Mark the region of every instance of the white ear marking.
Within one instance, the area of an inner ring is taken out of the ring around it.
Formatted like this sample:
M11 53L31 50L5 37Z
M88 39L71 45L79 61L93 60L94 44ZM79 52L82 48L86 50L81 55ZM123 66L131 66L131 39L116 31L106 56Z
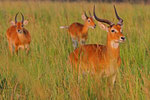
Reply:
M26 20L22 23L25 25L29 24L28 23L28 21Z
M120 30L121 34L123 31L121 28Z
M86 16L84 15L86 14L82 14L82 18L85 22L87 20Z
M10 22L11 25L15 25L15 22L13 21Z
M100 22L98 22L98 24L100 27L101 28L106 31L108 32L108 27Z
M95 21L95 17L93 16L92 17Z

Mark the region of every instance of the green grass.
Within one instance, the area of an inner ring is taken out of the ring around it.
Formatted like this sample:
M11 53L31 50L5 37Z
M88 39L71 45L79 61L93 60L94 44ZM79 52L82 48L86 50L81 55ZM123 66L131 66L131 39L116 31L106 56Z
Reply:
M73 51L71 40L67 33L67 31L59 28L62 25L69 25L74 22L79 22L84 23L81 18L81 14L83 13L83 10L92 12L92 8L94 4L96 4L96 12L99 17L108 19L117 23L113 9L113 4L100 3L86 3L84 2L78 3L38 2L0 2L0 99L7 100L14 98L15 100L19 99L38 100L71 100L111 100L145 100L150 98L150 26L149 28L150 20L150 6L141 4L137 5L125 4L116 4L116 7L120 16L124 19L124 25L123 30L125 35L127 39L125 43L121 45L121 53L122 64L119 70L116 81L115 85L112 92L109 92L109 88L107 84L106 79L101 79L97 77L93 77L89 75L83 78L82 77L78 83L77 75L73 75L71 68L67 63L69 53ZM19 51L19 56L11 56L9 52L8 47L6 36L6 31L10 24L9 22L14 19L15 14L20 11L25 15L25 19L29 20L29 24L25 27L30 31L32 38L30 54L27 56L24 51ZM94 43L105 44L106 40L107 33L100 29L97 25L96 29L89 29L89 34L87 43L94 44Z

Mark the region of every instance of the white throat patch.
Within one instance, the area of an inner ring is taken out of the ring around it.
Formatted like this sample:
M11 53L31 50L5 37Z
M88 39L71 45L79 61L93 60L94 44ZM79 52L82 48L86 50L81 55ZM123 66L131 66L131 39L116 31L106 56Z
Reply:
M117 43L113 41L111 41L111 45L113 49L114 47L116 50L119 46L119 43Z

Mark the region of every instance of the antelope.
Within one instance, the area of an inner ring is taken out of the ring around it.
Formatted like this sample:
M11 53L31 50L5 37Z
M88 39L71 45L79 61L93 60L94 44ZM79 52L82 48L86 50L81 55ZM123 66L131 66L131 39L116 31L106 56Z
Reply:
M16 22L12 21L11 22L12 27L11 25L7 30L6 36L8 41L9 49L11 54L13 54L13 52L18 53L18 51L21 47L21 49L26 49L26 53L28 54L29 50L29 46L31 41L31 37L30 34L27 29L24 28L24 26L28 24L28 21L23 19L25 18L24 17L22 13L21 12L22 20L23 21L19 22L17 21L17 17L19 13L20 12L18 12L15 17L15 21Z
M98 76L102 77L106 77L110 79L109 81L113 84L115 83L117 71L118 69L121 65L120 49L119 44L124 42L125 41L125 37L122 33L123 18L122 20L118 15L116 9L114 5L115 14L117 18L120 21L116 24L115 24L110 21L105 19L101 19L96 16L95 11L95 7L94 5L93 12L94 16L97 21L98 21L98 25L99 25L101 29L105 30L107 33L107 41L106 45L94 44L90 44L84 45L74 50L69 56L69 61L73 67L81 73L82 72L87 72L98 75ZM107 26L104 24L103 23L109 24Z
M82 14L82 18L85 22L84 25L77 22L74 23L69 26L62 26L59 28L67 28L69 32L69 34L71 37L73 45L74 50L75 49L78 47L78 43L80 43L80 45L84 45L87 39L88 35L88 29L90 28L94 29L96 26L96 24L95 24L93 19L90 13L90 17L88 17L85 11L83 15Z

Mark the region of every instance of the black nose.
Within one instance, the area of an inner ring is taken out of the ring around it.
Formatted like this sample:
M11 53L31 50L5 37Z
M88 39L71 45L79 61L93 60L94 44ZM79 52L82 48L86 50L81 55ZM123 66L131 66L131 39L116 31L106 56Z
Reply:
M22 30L18 30L19 34L21 31Z
M122 40L125 40L125 37L121 37Z

